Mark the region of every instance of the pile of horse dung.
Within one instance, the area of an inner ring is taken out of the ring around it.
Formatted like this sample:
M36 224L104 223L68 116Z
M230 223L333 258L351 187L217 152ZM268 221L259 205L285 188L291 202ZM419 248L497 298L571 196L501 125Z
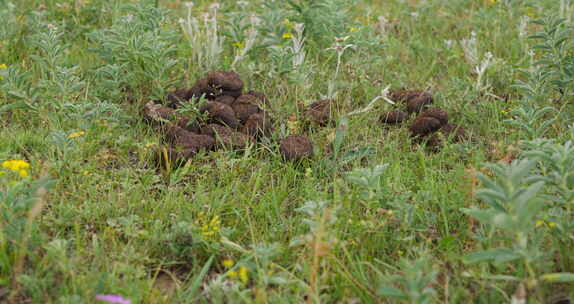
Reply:
M390 92L389 97L393 100L398 102L406 107L406 112L399 110L392 110L381 115L381 122L389 124L399 124L408 120L410 115L418 115L410 125L409 130L415 142L427 141L427 145L433 148L438 148L445 144L446 140L450 139L455 142L459 142L467 138L465 129L448 121L448 114L445 110L435 107L430 107L433 103L433 98L430 92L414 90L395 90Z
M206 151L224 148L243 149L249 145L271 135L274 129L272 119L266 110L269 106L268 98L262 93L254 91L243 92L244 84L236 72L216 70L208 73L207 77L199 79L191 89L179 89L167 96L167 104L163 105L160 101L151 101L145 104L143 114L145 120L160 129L168 146L167 150L170 160L174 161L191 158L202 150ZM280 141L280 152L286 160L298 160L312 156L313 152L313 143L304 135L290 135ZM198 105L198 114L206 116L206 120L199 120L190 115L182 114L177 110L191 102ZM205 103L196 104L203 96Z
M272 135L274 130L274 122L269 110L270 104L264 93L251 90L244 92L244 83L236 72L216 70L208 73L206 77L198 79L191 89L179 89L168 95L166 104L159 101L151 101L145 104L143 114L145 121L159 128L168 147L166 150L171 161L186 160L200 152L225 148L232 149L242 149ZM413 90L395 90L390 92L389 97L405 107L406 112L399 110L393 110L381 114L380 121L387 124L399 124L408 120L410 115L417 114L409 129L414 142L426 141L428 146L436 148L442 146L448 138L456 142L466 139L465 129L448 122L448 115L446 111L432 106L433 98L429 92ZM279 144L279 152L285 160L299 160L311 157L314 150L312 141L306 136L301 134L293 134L282 139ZM334 100L324 99L310 104L303 113L307 120L323 126L333 123ZM196 107L197 113L190 114L178 109L184 109L190 104Z

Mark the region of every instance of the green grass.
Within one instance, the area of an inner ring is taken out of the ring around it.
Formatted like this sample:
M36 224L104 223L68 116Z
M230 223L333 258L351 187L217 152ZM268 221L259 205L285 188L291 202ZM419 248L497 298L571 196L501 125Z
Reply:
M162 136L140 119L144 103L178 87L189 87L207 72L194 58L176 20L187 15L182 1L158 0L166 18L140 38L151 53L173 48L163 56L147 59L146 48L107 48L88 34L111 26L129 13L121 8L128 3L140 8L155 1L101 0L54 1L25 0L0 4L0 63L30 73L20 85L9 84L7 74L0 81L0 160L25 159L31 164L31 177L18 186L20 198L37 197L30 184L43 178L54 181L38 204L34 201L25 208L2 207L5 214L0 230L0 301L19 303L94 303L95 294L119 294L137 303L301 303L394 303L398 300L378 294L390 274L407 274L400 260L427 259L419 273L437 272L429 286L437 292L428 301L448 303L507 303L517 289L518 282L489 280L481 275L491 273L521 276L524 270L517 263L501 266L462 263L465 255L485 248L478 236L493 232L460 210L483 205L473 192L480 187L472 173L483 170L483 162L496 162L515 154L526 133L503 122L518 105L522 95L512 86L521 77L517 69L529 67L528 49L534 44L518 34L521 18L527 14L541 16L557 11L558 3L535 4L461 0L396 1L317 1L329 7L312 7L313 1L293 1L304 6L299 11L282 2L273 11L252 0L247 9L264 20L305 22L307 30L305 45L306 60L302 69L282 73L279 66L291 62L284 56L273 57L269 45L288 47L291 41L280 37L289 28L274 21L276 39L258 40L252 52L235 67L248 88L264 92L270 101L276 129L270 140L243 151L203 152L179 169L166 170L156 165L156 148ZM344 137L340 155L368 147L373 153L344 163L330 152L337 127L305 127L299 103L309 104L325 95L336 70L337 55L329 48L336 37L346 37L358 48L345 50L336 84L337 119L364 107L388 85L392 88L430 89L436 105L449 111L451 121L466 127L471 139L461 144L450 143L435 154L411 141L407 123L397 127L379 123L380 112L394 107L380 100L372 111L349 117L348 134ZM277 144L285 134L304 131L315 143L315 158L299 163L283 162ZM483 77L490 87L476 91L476 76L459 42L475 31L479 57L490 51L496 60ZM347 171L389 164L376 183L375 197L363 195L363 189L346 178ZM532 303L544 303L556 291L572 297L572 285L542 283L527 294ZM545 136L563 142L574 137L566 128L572 123L572 106L567 106ZM217 20L223 33L231 30L234 14L242 10L234 1L223 1ZM60 53L42 49L41 34L49 32L49 25L56 26L63 36L50 42L63 48ZM229 69L234 57L233 38L226 38L217 68ZM385 35L376 34L377 17L383 14L389 21ZM299 209L309 202L326 202L326 207L305 213ZM210 1L195 2L194 15L207 10ZM167 58L176 61L166 72L157 70ZM247 270L248 281L235 276L241 266ZM222 266L225 258L236 262L233 271ZM31 206L43 207L40 214L30 218ZM553 268L546 272L574 272L574 268ZM529 35L541 29L536 24L528 24ZM115 65L117 75L100 72ZM288 128L294 114L298 130ZM341 18L327 14L347 9ZM57 69L74 67L76 71L59 73ZM571 248L555 258L572 256ZM85 131L83 136L68 138L71 133ZM208 224L217 216L221 227ZM11 186L6 183L0 189L7 194ZM144 20L156 20L151 10ZM117 40L128 39L127 29ZM166 41L164 49L155 41ZM13 94L16 87L25 93ZM19 233L10 233L12 224Z

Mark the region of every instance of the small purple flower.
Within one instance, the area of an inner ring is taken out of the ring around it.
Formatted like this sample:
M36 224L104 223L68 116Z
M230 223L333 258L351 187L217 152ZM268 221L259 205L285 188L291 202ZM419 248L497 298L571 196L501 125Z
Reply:
M96 295L95 299L98 301L101 301L109 303L122 304L131 304L131 301L120 296L116 295L110 295Z

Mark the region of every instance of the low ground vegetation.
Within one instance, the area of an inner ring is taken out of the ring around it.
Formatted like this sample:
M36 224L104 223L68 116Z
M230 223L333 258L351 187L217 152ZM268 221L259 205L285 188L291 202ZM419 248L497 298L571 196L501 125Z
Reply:
M574 33L572 1L449 0L348 1L344 0L232 1L26 0L0 2L0 303L486 303L571 303L574 298Z

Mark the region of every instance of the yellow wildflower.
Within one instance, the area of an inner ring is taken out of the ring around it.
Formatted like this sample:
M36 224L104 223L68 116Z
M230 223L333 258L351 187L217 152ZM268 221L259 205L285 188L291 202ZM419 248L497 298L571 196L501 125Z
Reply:
M294 27L293 26L293 22L292 24L288 19L286 19L280 23L290 28Z
M309 167L305 169L305 175L306 177L310 177L311 176L313 172L312 168Z
M81 132L76 132L72 133L67 137L71 139L74 138L80 137L86 134L85 133L84 131L83 131L79 131Z
M282 37L285 39L290 39L292 36L292 34L287 32L288 33L284 33Z
M27 169L30 167L29 163L23 160L7 160L2 163L2 167L13 171L17 171L23 169Z
M29 170L30 165L29 163L23 160L9 160L2 162L2 167L5 169L12 171L16 173L22 178L28 177L29 175L28 168Z
M238 275L236 271L230 271L226 274L231 278L233 279L237 278Z
M524 10L525 12L525 14L529 17L534 19L537 18L536 9L533 7L528 7Z
M359 30L359 28L357 27L350 27L349 30L351 32L355 32Z
M234 261L230 259L225 259L222 263L225 268L229 268L233 267L234 263Z
M219 226L220 224L219 216L215 216L210 222L211 225L214 226Z
M6 64L0 64L0 70L4 70L8 68ZM4 79L0 74L0 80L3 80Z
M239 267L239 279L245 284L249 281L249 277L247 268L243 266Z
M198 225L201 225L200 229L202 235L204 239L208 239L215 238L215 236L219 233L221 226L221 222L219 216L214 216L209 222L205 223L205 215L201 214L197 217L199 217L199 221Z
M243 49L245 46L245 42L235 42L234 41L233 46L239 49Z
M99 125L97 126L100 126L102 128L108 128L109 126L107 121L103 120L99 120L95 122Z
M21 178L25 178L29 176L29 174L27 170L19 170L18 173Z
M287 122L287 126L292 133L298 133L299 127L299 123L297 120L296 116L292 115L293 116L290 116L288 121Z
M537 228L542 226L546 226L550 228L555 228L557 225L557 223L551 221L547 221L537 220L535 224L535 228L536 226Z

